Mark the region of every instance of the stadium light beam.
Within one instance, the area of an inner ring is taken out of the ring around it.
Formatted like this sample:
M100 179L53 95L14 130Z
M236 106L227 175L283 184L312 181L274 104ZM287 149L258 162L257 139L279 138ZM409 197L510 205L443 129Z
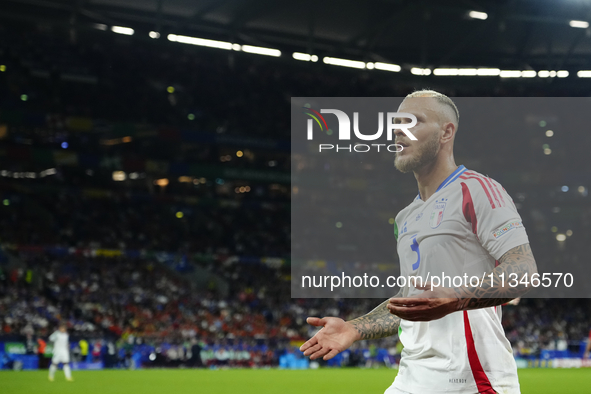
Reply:
M470 11L468 14L469 17L473 19L485 20L488 18L488 14L484 12L474 11Z
M323 63L338 66L354 68L363 69L367 68L365 62L345 59L330 57L324 57L323 59Z
M318 56L316 55L311 55L306 53L294 52L292 55L293 58L297 60L304 61L308 61L317 62L318 60Z
M589 27L589 22L585 21L573 20L572 19L569 23L570 26L574 28L581 28L585 29Z
M375 62L374 64L374 68L378 70L394 72L400 72L401 70L401 66L396 64L385 63L381 62Z
M433 75L438 76L457 76L458 74L458 69L456 68L437 68L433 70Z
M501 70L497 68L481 68L477 69L477 75L480 76L497 76L499 75Z
M233 50L233 44L229 42L220 41L200 38L180 35L170 34L166 37L169 41L176 42L193 45L228 50Z
M502 78L519 78L522 76L522 72L518 70L501 70L499 76Z
M422 75L426 76L431 74L431 69L428 68L424 68L412 67L411 70L410 70L413 75Z
M497 76L501 74L501 70L494 68L442 68L438 68L433 70L433 74L439 76Z
M111 29L112 32L119 34L128 35L130 36L134 34L134 29L126 27L118 26L112 26Z
M556 72L556 76L559 78L565 78L569 76L569 72L566 70L560 70Z
M241 50L248 53L263 55L267 56L280 57L281 55L281 51L277 49L261 47L248 45L242 45Z

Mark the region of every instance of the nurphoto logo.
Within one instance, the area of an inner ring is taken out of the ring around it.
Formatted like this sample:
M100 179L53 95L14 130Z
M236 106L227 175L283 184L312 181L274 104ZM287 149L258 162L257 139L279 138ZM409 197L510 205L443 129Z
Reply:
M363 141L375 141L382 137L384 130L384 123L386 123L386 133L387 141L392 141L394 138L394 130L400 130L411 140L418 140L409 130L417 124L417 119L415 115L409 113L399 112L387 112L384 117L384 112L378 112L378 131L372 134L363 134L359 129L359 112L353 112L353 132L356 139ZM328 128L327 122L322 114L331 114L336 116L338 123L338 141L352 141L350 117L343 111L336 109L321 109L318 111L308 107L304 107L304 113L311 118L307 120L307 140L314 140L314 123L316 123L321 131L325 132L329 135L332 135L332 130ZM357 143L348 145L328 144L323 143L319 145L319 152L328 151L333 151L337 152L342 151L364 153L375 149L378 153L383 147L389 152L399 152L403 150L403 146L399 144L380 144L376 143L372 144ZM410 119L409 123L393 123L396 118L401 119Z

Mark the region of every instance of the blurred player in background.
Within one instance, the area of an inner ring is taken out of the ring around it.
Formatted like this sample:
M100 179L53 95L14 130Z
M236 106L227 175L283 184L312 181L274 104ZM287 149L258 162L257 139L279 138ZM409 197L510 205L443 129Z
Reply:
M586 359L590 357L591 349L591 329L589 332L588 340L587 338L587 343L584 354L583 358Z
M442 272L449 276L486 274L480 286L434 287L420 284L403 288L395 297L385 301L368 314L347 322L336 317L308 318L309 324L323 328L300 348L311 360L323 357L326 361L349 347L357 340L384 338L398 333L403 346L399 372L386 394L423 394L454 393L458 394L493 393L519 394L520 390L515 360L501 324L501 306L531 289L528 282L513 287L500 285L502 278L516 273L520 279L538 272L520 216L512 200L501 185L488 177L454 164L453 145L459 122L459 113L453 101L438 92L427 90L412 93L401 104L398 111L415 115L418 123L409 129L418 140L412 142L402 130L396 131L396 142L405 148L396 154L395 167L403 173L413 172L418 184L419 193L412 203L401 211L395 218L395 234L402 276L432 277Z
M67 328L65 323L60 323L58 330L51 334L48 340L53 343L53 355L50 368L49 369L49 380L54 382L54 376L59 364L62 363L65 376L67 381L73 381L71 374L69 348L69 336L67 332Z

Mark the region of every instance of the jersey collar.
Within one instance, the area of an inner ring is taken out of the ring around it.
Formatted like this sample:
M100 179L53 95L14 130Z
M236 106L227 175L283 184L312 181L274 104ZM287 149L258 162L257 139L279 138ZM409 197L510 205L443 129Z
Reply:
M457 169L444 180L439 186L436 191L437 192L446 187L450 184L456 179L465 171L467 170L464 165L460 165ZM416 200L421 199L420 195L420 191L415 199Z

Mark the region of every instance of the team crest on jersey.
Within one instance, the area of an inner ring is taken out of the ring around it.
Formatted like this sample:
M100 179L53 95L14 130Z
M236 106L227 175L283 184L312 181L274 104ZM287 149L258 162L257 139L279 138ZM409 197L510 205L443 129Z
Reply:
M441 223L442 222L445 209L446 205L447 199L443 198L442 199L436 200L433 211L431 212L430 219L429 223L431 228L437 228Z

